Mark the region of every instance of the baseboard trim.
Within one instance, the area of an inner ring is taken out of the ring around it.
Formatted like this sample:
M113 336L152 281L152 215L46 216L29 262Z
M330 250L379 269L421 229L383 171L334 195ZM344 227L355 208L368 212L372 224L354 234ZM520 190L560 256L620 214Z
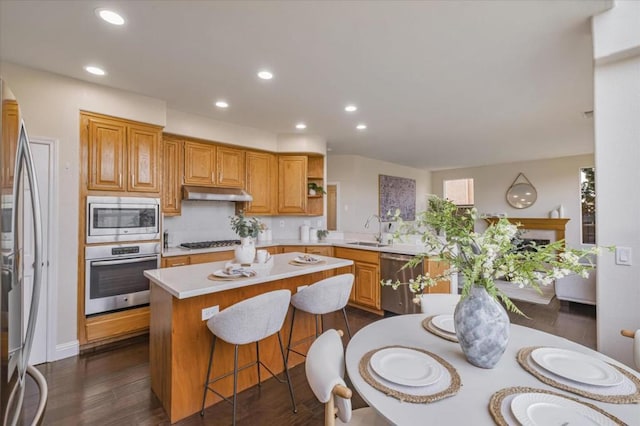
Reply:
M55 361L75 356L79 354L79 341L77 340L72 341L56 345L55 354Z

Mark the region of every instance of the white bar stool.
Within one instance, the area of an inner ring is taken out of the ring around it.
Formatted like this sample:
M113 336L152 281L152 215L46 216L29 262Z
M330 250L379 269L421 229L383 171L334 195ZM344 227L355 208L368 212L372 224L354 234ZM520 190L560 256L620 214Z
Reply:
M352 391L347 387L343 378L345 370L344 359L344 350L341 338L342 332L331 329L325 332L315 340L308 351L305 366L306 377L314 394L319 401L325 404L325 417L324 426L330 426L348 424L355 426L380 426L390 424L382 418L370 407L352 410L351 401ZM336 414L338 418L336 423Z
M322 331L319 322L321 315L342 310L349 338L351 337L350 328L345 308L348 302L354 280L354 274L343 274L324 279L306 287L299 291L291 297L291 304L293 308L286 358L287 362L291 351L303 356L306 355L292 349L292 340L296 311L299 310L311 314L315 316L316 338L320 335ZM299 343L303 341L298 342L294 342L294 346Z
M237 303L225 309L208 320L207 326L213 335L206 379L204 387L202 407L200 414L204 416L207 391L211 391L233 405L233 426L236 422L237 381L238 371L257 365L259 387L261 383L260 374L260 364L273 376L282 383L287 382L294 413L297 412L292 386L280 332L288 310L291 294L290 290L276 290L253 297ZM286 381L278 378L265 364L260 361L259 341L277 333L277 335L285 371ZM217 337L235 346L234 363L233 371L211 379L210 377L215 346ZM238 346L250 343L256 343L256 361L238 368ZM233 373L233 397L232 401L209 386L213 383Z

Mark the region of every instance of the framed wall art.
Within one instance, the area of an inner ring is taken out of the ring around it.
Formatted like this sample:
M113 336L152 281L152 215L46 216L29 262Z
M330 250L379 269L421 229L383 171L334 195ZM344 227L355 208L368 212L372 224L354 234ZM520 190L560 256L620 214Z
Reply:
M383 175L379 175L379 216L385 220L388 216L389 211L393 215L396 209L400 209L400 217L404 220L411 221L415 220L416 200L416 181L413 179Z

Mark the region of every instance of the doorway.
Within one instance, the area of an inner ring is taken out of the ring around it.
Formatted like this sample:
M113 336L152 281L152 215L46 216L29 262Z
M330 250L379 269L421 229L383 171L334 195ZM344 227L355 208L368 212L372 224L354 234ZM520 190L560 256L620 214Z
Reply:
M338 197L339 183L327 183L327 230L332 231L338 230Z
M54 201L55 141L46 139L31 139L30 143L36 176L41 207L42 225L42 257L43 261L42 276L42 284L36 325L32 348L28 364L35 365L55 360L55 334L57 298L51 284L53 280L49 259L52 249L51 226ZM25 292L23 300L23 313L28 317L33 289L33 276L34 272L33 263L33 247L32 220L31 213L30 199L27 187L23 196L25 201L24 217L25 229L24 260L24 272Z

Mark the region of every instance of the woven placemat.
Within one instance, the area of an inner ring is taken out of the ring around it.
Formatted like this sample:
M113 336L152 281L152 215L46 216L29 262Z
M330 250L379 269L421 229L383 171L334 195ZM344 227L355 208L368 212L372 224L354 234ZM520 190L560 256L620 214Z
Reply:
M515 420L510 421L505 418L505 414L503 411L503 401L510 396L523 393L537 393L548 394L564 398L578 403L588 407L600 413L619 425L626 425L626 423L609 413L590 403L571 397L554 392L535 388L523 387L509 387L496 392L491 396L489 404L489 411L497 425L502 426L511 426ZM510 412L507 417L511 417Z
M448 333L439 329L430 322L434 316L429 316L422 321L423 328L435 335L449 341L453 342L458 343L458 339L456 335Z
M604 394L592 392L583 388L579 388L557 380L549 376L550 373L546 374L542 373L542 367L540 371L533 366L530 357L532 351L541 347L526 347L519 350L517 357L519 364L528 372L544 383L559 389L570 392L595 400L609 403L618 404L640 403L640 380L635 376L624 369L611 364L609 364L623 375L627 379L628 379L635 388L635 390L627 394ZM607 390L606 386L603 390Z
M366 353L361 359L359 365L359 371L364 380L373 387L389 396L393 397L401 401L415 403L431 403L455 395L459 390L461 386L461 379L455 368L445 360L433 353L422 349L402 346L389 346L375 349ZM433 393L422 395L411 394L390 388L373 377L369 369L370 358L377 352L389 348L402 348L414 350L428 355L442 365L450 375L450 381L449 385L446 389Z

